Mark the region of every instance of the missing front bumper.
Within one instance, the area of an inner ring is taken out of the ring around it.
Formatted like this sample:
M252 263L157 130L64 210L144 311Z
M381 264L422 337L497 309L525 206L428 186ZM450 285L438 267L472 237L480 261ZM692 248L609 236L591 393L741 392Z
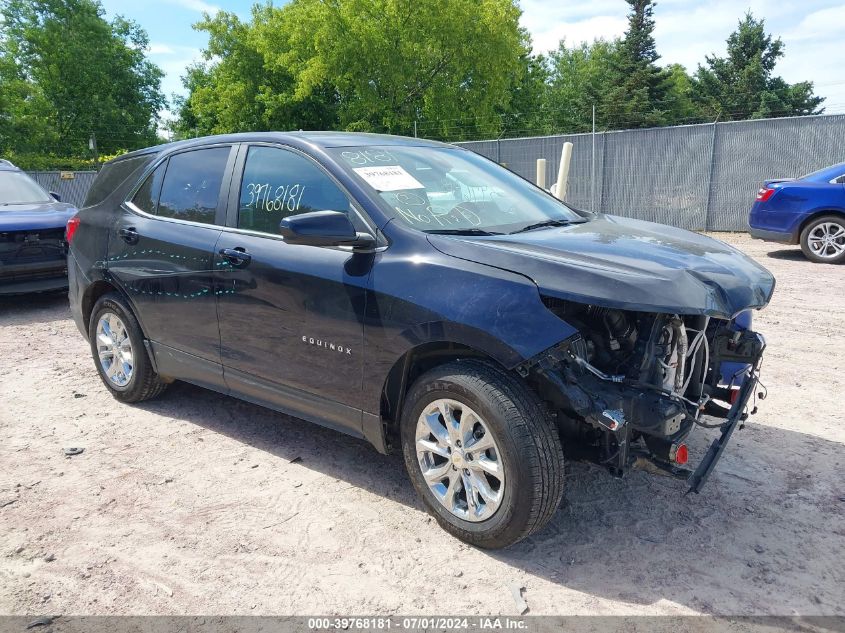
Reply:
M746 407L759 382L759 358L757 363L753 366L741 387L737 398L731 408L723 425L720 437L713 441L704 457L696 469L687 480L689 487L688 493L699 493L720 459L736 428L747 418Z
M734 431L748 417L747 406L758 385L760 368L765 341L761 335L750 330L725 330L718 331L714 337L711 359L707 395L695 402L622 376L610 376L596 370L587 371L567 344L560 345L520 369L525 377L536 371L545 383L544 396L564 414L559 418L562 433L573 426L593 430L586 435L599 454L593 459L621 477L629 468L638 468L688 481L689 492L700 492L722 455ZM695 470L682 467L687 459L677 460L672 450L683 445L694 425L721 429L720 437L714 441ZM742 368L720 381L723 363ZM714 424L705 423L700 417L702 413L717 419Z

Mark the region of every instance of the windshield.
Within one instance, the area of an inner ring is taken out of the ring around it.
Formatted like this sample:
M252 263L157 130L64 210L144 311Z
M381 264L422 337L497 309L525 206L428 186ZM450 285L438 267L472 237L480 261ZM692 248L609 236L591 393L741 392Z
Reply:
M52 198L33 180L25 174L20 172L6 171L0 171L0 206L5 205L28 204L53 202Z
M423 232L482 234L500 234L558 224L583 221L581 217L552 196L501 166L472 152L455 148L405 146L375 147L339 147L330 151L352 174L380 196L394 212L394 217Z

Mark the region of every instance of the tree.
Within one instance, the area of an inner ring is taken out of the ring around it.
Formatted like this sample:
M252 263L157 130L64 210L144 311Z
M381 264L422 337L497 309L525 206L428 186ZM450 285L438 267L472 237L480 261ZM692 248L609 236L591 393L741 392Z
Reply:
M561 41L557 50L550 54L550 76L546 99L546 111L553 131L573 133L590 131L592 125L592 108L597 105L597 127L605 130L611 122L607 117L607 110L603 107L617 77L615 69L617 65L621 44L620 40L610 41L599 39L591 43L584 43L574 48L567 48L565 40Z
M749 11L739 22L738 27L727 39L727 57L707 55L705 66L699 66L695 76L694 89L695 98L712 119L735 120L814 114L821 114L823 98L813 95L813 82L801 82L791 85L773 74L777 61L785 54L782 40L766 33L764 20L756 20Z
M50 104L38 87L27 80L22 70L10 55L0 55L0 151L6 154L34 152L43 148L56 146L57 138L55 132L49 124ZM7 50L6 44L0 41L0 50Z
M204 62L190 66L182 79L189 96L174 98L178 117L175 127L181 137L241 131L258 131L278 129L325 128L333 126L335 119L335 98L331 93L317 88L312 95L297 99L294 94L294 79L284 66L273 61L282 51L269 52L270 61L260 49L259 34L255 26L271 18L276 10L269 5L255 5L252 10L252 20L245 24L234 14L220 11L213 17L207 15L194 27L209 34L209 44L203 53Z
M89 136L96 133L99 148L104 154L155 143L158 113L166 104L159 88L163 72L144 57L148 42L146 33L135 23L116 16L110 23L104 19L104 11L98 0L6 0L0 10L2 37L0 76L4 88L3 115L19 122L0 141L6 150L29 150L68 156L86 154ZM23 142L20 128L38 128L38 137L28 144Z
M667 67L669 74L668 88L664 110L665 125L681 125L705 122L708 119L695 99L695 88L693 80L682 64L673 64Z
M548 61L543 54L535 55L531 52L531 36L524 32L524 49L520 54L516 77L512 78L510 95L507 105L501 112L503 129L501 133L511 135L532 135L548 133L550 129L546 104L547 83L549 79Z
M250 23L242 24L228 14L207 18L196 27L209 32L210 42L205 66L188 74L186 85L190 90L181 124L198 121L202 132L206 122L217 131L240 129L328 127L408 134L413 131L415 120L427 135L452 138L499 133L515 85L522 79L521 57L526 51L525 33L518 26L520 11L513 0L294 0L282 7L266 5L255 8Z
M615 76L612 88L599 108L603 119L608 121L611 127L623 128L650 127L666 124L667 98L671 84L670 71L657 65L658 55L653 35L655 24L653 14L655 4L653 0L626 0L630 7L628 28L620 43L614 66Z

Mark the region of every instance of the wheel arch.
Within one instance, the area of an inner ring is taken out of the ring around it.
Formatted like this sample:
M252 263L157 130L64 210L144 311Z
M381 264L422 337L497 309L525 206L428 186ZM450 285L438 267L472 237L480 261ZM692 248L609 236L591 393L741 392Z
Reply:
M118 287L106 280L101 279L93 282L86 289L82 297L81 306L83 321L86 327L86 332L89 325L94 306L101 297L111 292L115 292L123 294Z
M840 216L845 221L845 209L832 207L833 208L826 208L814 210L805 218L801 222L796 233L796 243L800 243L801 236L805 228L813 221L821 216L832 215Z
M388 372L382 387L380 403L380 415L387 447L390 449L398 447L398 423L401 417L408 389L419 376L436 367L455 361L470 359L480 359L505 371L510 370L487 352L467 344L443 340L445 341L431 341L417 345L409 349L398 358Z

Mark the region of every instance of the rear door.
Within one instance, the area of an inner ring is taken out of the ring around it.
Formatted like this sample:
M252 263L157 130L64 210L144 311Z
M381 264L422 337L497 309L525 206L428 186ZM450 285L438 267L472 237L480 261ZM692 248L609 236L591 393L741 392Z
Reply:
M356 434L361 432L360 406L363 364L363 319L368 278L373 260L373 253L354 253L344 247L319 247L284 243L278 232L279 222L286 216L318 210L345 211L360 230L372 230L338 183L316 161L294 149L265 145L252 145L243 147L230 194L230 219L219 241L215 268L219 277L218 305L223 363L227 383L233 392L304 418Z
M119 213L109 241L107 268L133 302L145 333L153 345L160 373L175 376L218 388L224 386L220 364L220 344L214 293L214 249L221 232L236 145L224 144L193 149L172 154L156 165L131 194Z

